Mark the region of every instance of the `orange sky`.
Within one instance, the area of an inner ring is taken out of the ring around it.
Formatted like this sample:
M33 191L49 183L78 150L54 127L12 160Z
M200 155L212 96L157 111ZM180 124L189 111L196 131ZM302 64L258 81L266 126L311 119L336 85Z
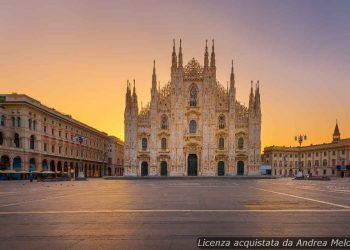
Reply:
M229 79L230 61L234 59L238 100L247 105L251 80L260 80L262 108L262 145L297 145L293 139L295 134L304 133L309 136L308 143L330 142L336 119L338 119L342 138L349 137L350 115L349 81L350 55L348 43L350 36L349 6L314 6L297 1L284 2L266 1L262 4L258 1L198 1L174 2L154 1L135 3L124 1L6 1L0 10L0 32L3 37L0 48L0 93L18 92L26 94L79 120L107 133L123 138L123 117L126 80L135 78L140 103L149 102L153 59L156 59L157 77L163 86L170 78L172 39L183 40L184 64L195 56L202 65L205 40L215 38L218 80L225 86Z

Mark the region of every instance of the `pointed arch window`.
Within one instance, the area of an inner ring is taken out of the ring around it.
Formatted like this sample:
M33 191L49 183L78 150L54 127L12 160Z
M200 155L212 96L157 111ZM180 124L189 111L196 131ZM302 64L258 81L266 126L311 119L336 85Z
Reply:
M167 139L166 138L162 138L161 141L161 146L162 150L168 149L167 148Z
M240 149L240 150L244 148L244 140L241 136L238 140L238 149Z
M194 107L197 106L198 91L196 86L192 86L192 88L190 90L190 106Z
M142 150L145 150L143 151L147 150L148 144L147 138L142 138L142 142L141 140L142 146Z
M161 129L168 129L168 119L167 115L163 114L165 115L162 115L161 120Z
M189 133L194 134L197 132L197 124L195 120L191 120L189 124Z
M224 117L223 115L219 117L218 121L218 125L219 129L224 129L225 127L225 115Z
M222 150L224 149L224 139L225 138L221 137L219 139L219 149Z

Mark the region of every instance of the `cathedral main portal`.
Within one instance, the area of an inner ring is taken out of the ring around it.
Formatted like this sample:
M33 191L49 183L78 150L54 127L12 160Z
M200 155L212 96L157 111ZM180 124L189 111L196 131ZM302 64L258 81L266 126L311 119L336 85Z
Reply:
M188 176L197 176L198 162L198 158L196 154L190 154L188 157Z

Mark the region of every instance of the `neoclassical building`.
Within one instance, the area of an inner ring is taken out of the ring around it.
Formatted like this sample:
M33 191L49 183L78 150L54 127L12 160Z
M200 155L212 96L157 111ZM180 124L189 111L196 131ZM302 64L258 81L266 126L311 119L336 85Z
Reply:
M69 115L57 111L44 105L37 100L22 94L4 94L0 96L0 173L5 172L21 173L25 174L32 171L47 171L71 173L78 174L78 169L81 157L85 170L85 176L90 177L100 177L103 175L115 174L111 170L118 166L120 169L123 159L123 152L114 150L116 144L123 148L123 143L115 137L109 137L107 134L74 119ZM79 143L76 139L76 135L81 135L85 137L81 147ZM113 165L114 161L109 162L108 158L115 158L117 162ZM120 154L117 156L113 154Z
M184 67L181 40L177 56L175 49L175 41L173 47L170 82L161 88L157 87L156 70L154 62L151 89L151 101L139 110L135 82L133 87L127 82L124 119L125 128L124 175L135 176L198 176L237 175L259 175L261 139L261 110L259 86L257 82L255 92L252 83L248 108L236 100L235 76L232 62L229 87L225 88L216 80L216 62L213 42L210 60L207 45L205 47L203 66L193 57Z
M122 176L124 171L123 165L124 163L124 142L118 138L114 136L109 136L109 142L107 150L108 154L108 165L107 170L105 173L106 176Z
M274 146L264 147L263 160L264 165L270 165L272 169L272 175L277 176L295 176L299 171L306 175L307 174L311 174L315 176L327 176L350 177L350 138L341 139L338 124L336 123L333 134L333 138L331 142L320 144L297 147Z

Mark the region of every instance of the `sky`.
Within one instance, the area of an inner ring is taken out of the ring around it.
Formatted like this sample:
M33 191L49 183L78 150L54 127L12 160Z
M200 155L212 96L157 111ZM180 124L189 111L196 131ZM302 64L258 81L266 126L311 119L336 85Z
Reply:
M217 71L217 80L225 86L230 76L230 65L233 58L236 78L237 99L247 105L251 82L259 80L262 106L262 146L280 145L295 146L294 136L298 134L308 134L307 144L330 142L337 118L342 138L350 137L350 84L349 80L350 60L350 1L295 0L291 1L198 1L104 1L86 0L36 1L0 0L0 93L17 93L26 94L52 107L100 130L123 139L126 81L135 79L139 102L147 103L150 99L151 80L153 60L156 60L157 79L164 86L170 79L172 41L176 38L177 45L181 37L185 64L194 56L203 65L205 40L215 39Z

